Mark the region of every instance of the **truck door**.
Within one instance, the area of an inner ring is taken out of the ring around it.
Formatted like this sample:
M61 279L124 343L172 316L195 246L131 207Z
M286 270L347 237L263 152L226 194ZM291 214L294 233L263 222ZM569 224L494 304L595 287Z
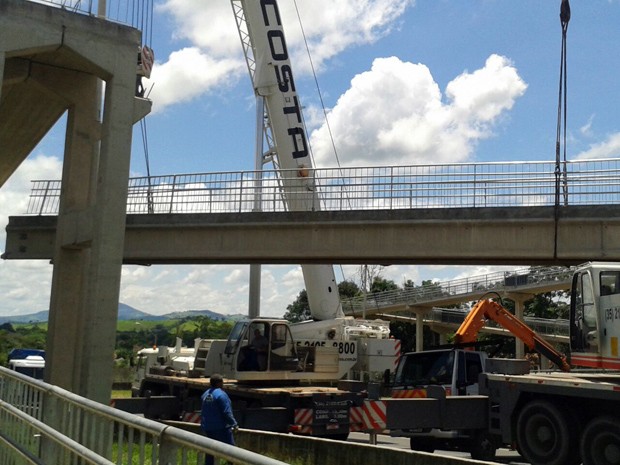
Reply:
M458 395L477 395L479 392L479 381L478 383L479 374L483 371L481 357L479 353L470 351L459 351L458 368L458 374L456 384Z
M620 271L610 270L603 270L599 273L600 293L596 314L598 326L600 329L597 334L597 339L593 342L598 343L599 351L602 357L602 363L604 367L613 368L617 368L619 359L618 337L620 332Z
M587 271L574 274L571 299L571 350L578 352L598 352L598 327L596 315L596 308L594 300L594 294L591 277Z
M286 324L274 324L271 329L270 348L269 361L270 359L270 370L275 371L281 370L284 371L296 371L300 362L298 358L296 349L291 334L290 327Z

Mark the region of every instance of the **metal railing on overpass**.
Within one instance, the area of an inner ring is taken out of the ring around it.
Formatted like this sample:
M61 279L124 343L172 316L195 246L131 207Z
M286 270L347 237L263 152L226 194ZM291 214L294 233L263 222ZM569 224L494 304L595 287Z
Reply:
M153 4L152 0L106 0L104 3L103 0L28 0L34 3L41 3L57 7L71 12L78 13L90 16L98 16L102 13L99 6L105 6L105 19L107 20L132 26L145 32L151 34L149 25L153 18Z
M526 324L539 335L544 337L549 340L568 342L569 330L569 321L565 319L557 319L553 320L526 316L523 319ZM469 310L461 309L433 308L429 316L425 318L425 323L443 325L447 325L455 329L459 327L464 320ZM498 332L507 334L509 332L495 322L488 320L485 324L485 329L493 328Z
M286 465L282 462L167 425L142 418L81 397L58 387L47 384L0 366L0 465L34 464L38 465L77 464L112 465L116 464L151 465L159 464L174 465L193 465L203 463L205 454L210 454L236 464L275 465Z
M381 314L385 317L384 312L393 313L418 306L432 307L432 311L424 315L424 324L444 326L456 329L463 321L469 309L436 308L433 303L446 301L463 302L475 300L488 293L496 292L503 293L512 291L523 292L554 287L569 287L575 267L529 267L509 271L505 271L441 282L432 282L422 286L379 292L341 300L345 314L358 317ZM524 320L527 325L539 334L555 340L564 341L569 333L568 319L548 319L525 316ZM490 320L485 330L500 330L499 326Z
M473 300L475 296L494 291L495 292L528 288L539 287L553 283L570 283L575 267L529 267L509 271L505 271L441 282L434 282L421 286L374 293L343 300L342 304L345 314L349 315L360 316L363 312L376 313L388 308L398 306L432 306L435 302L449 299L457 301Z
M314 169L302 175L307 176L304 187L296 194L289 191L288 197L296 195L307 201L315 196L320 200L322 209L328 211L394 209L552 206L556 203L556 193L559 188L561 205L603 205L620 203L620 159L566 161L559 177L554 162L527 162L479 163ZM281 186L300 182L299 170L264 170L254 171L183 174L130 178L127 211L132 214L167 213L235 213L256 211L275 212L286 210ZM58 213L61 184L60 180L38 180L33 182L27 214L49 215Z

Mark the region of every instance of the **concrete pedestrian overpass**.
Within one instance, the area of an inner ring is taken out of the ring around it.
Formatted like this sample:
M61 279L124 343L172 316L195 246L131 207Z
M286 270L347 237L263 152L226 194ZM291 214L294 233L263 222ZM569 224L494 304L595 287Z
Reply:
M562 180L554 163L476 164L312 170L307 190L298 194L310 203L319 194L324 210L287 212L282 207L280 183L301 173L284 173L282 180L264 184L274 173L229 173L227 179L206 175L183 181L180 176L128 179L132 125L150 111L150 102L135 96L137 50L142 42L138 29L44 4L17 0L0 0L0 188L60 116L68 113L62 181L45 181L33 190L34 205L27 216L10 218L4 259L45 259L54 261L48 342L48 382L101 402L108 402L111 387L100 380L110 379L122 263L158 264L179 263L222 263L495 264L575 264L591 260L620 261L620 159L564 163ZM106 82L101 110L101 82ZM254 211L258 197L261 211Z

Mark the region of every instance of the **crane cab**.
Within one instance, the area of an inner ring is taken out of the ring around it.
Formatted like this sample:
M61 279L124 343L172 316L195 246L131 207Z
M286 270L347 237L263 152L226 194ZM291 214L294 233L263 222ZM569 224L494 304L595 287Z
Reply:
M573 277L571 296L570 321L571 365L576 366L609 369L620 369L620 359L618 339L620 335L620 265L604 263L589 263L576 271Z
M298 347L292 336L290 326L286 320L260 318L238 321L233 328L227 341L218 347L212 345L206 360L205 372L218 371L228 378L247 383L266 381L295 381L312 379L317 380L332 380L341 378L338 348L328 346Z
M236 323L231 332L224 349L224 360L229 369L238 373L251 372L296 371L299 367L299 360L288 323L283 320L253 319L255 320L243 320Z

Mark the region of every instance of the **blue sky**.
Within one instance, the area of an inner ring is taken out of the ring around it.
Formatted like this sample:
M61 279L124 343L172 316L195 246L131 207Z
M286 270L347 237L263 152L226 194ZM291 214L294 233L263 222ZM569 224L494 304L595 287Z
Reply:
M469 0L413 0L396 2L389 0L296 0L342 166L424 164L441 162L554 160L555 152L561 36L559 14L560 0ZM146 119L151 174L249 170L254 168L254 100L229 0L156 0L152 40L157 63L148 86L154 110ZM573 0L568 35L568 158L620 157L620 0ZM223 266L124 267L120 300L141 310L153 313L202 308L229 314L246 311L248 266ZM293 0L279 0L297 83L317 166L337 166L331 149ZM48 307L51 266L44 262L0 262L0 315L36 312ZM24 213L30 179L60 178L63 137L62 121L46 138L0 192L0 226L3 230L9 215ZM262 314L280 316L304 286L298 266L264 266L263 271ZM489 267L391 266L382 271L383 276L396 281L456 278L498 269ZM131 169L134 177L147 173L140 126L136 127ZM344 267L345 277L358 280L357 266ZM5 247L1 231L0 247Z

